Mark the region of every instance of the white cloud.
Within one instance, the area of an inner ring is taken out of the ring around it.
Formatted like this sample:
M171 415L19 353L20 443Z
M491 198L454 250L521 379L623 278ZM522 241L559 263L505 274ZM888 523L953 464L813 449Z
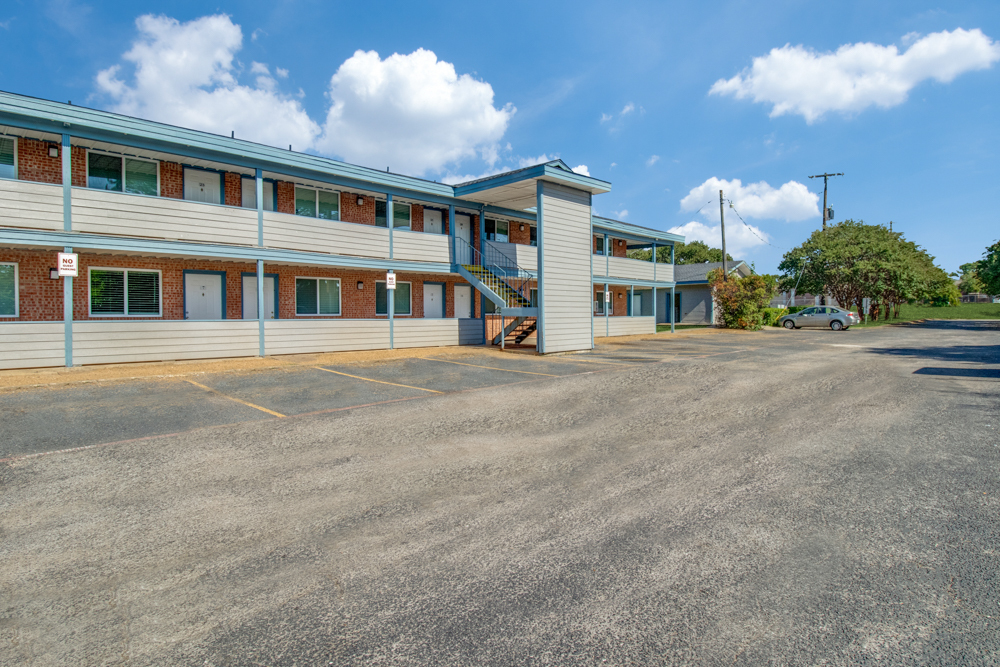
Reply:
M289 75L289 70L284 68L276 68L275 72L279 78L287 78Z
M616 168L614 167L618 166L616 162L612 162L610 166L610 168Z
M743 218L769 219L781 219L787 222L796 222L819 216L818 195L809 191L806 186L795 181L790 181L775 189L764 181L743 185L739 179L728 181L712 177L690 191L680 202L681 210L690 212L699 210L705 218L717 222L719 218L718 196L720 188L724 193L724 197L732 202Z
M647 166L652 166L657 162L660 160L660 156L656 155L653 155L645 161Z
M771 117L799 113L810 124L832 110L847 114L860 112L870 106L887 108L904 103L910 90L929 78L946 84L964 72L988 68L1000 58L1000 43L993 41L978 29L966 30L960 28L951 32L943 31L918 38L912 33L905 36L903 42L913 41L902 54L895 45L884 46L868 43L842 45L835 53L818 53L799 45L772 49L768 55L754 58L752 66L728 80L720 79L710 89L710 94L727 95L772 105Z
M602 113L601 115L600 122L603 123L610 121L614 117L611 115L606 113Z
M558 154L554 154L552 157L544 153L536 157L518 158L518 168L522 168L550 162L559 158Z
M589 177L590 175L587 165L579 165L571 169L572 171L578 174L584 175Z
M740 255L755 247L763 245L769 240L769 236L755 226L747 226L737 220L734 224L727 224L726 229L727 253L737 259L741 259ZM702 241L711 247L721 248L721 225L710 226L698 221L692 221L683 225L670 228L669 232L685 236L685 242Z
M499 143L516 108L509 104L499 109L493 106L494 93L490 84L474 79L469 74L458 75L453 64L442 61L431 51L420 49L408 55L394 54L382 60L375 51L356 51L332 76L328 95L332 103L323 135L316 145L322 150L339 155L351 162L373 165L386 165L399 172L421 175L474 156L478 150Z
M612 216L616 219L623 221L627 219L629 212L627 209L623 209L619 211L613 211Z
M625 105L625 106L620 113L621 117L627 115L635 111L635 107L634 103L630 102Z
M255 87L238 84L234 59L242 44L242 30L225 15L208 16L183 23L165 16L143 15L136 20L139 36L122 58L135 67L133 76L121 78L121 64L99 72L96 78L97 88L112 100L111 109L116 112L227 135L234 130L239 137L277 146L294 145L299 151L310 147L320 132L320 126L311 120L299 102L278 93L265 65L254 62L250 71L258 76Z

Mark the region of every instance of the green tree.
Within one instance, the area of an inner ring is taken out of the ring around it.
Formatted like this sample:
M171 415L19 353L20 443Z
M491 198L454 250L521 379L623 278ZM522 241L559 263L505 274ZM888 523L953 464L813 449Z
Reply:
M710 247L702 241L693 241L689 243L679 242L675 244L675 264L695 264L709 262L722 262L722 256L721 249ZM658 246L657 251L657 262L670 264L671 259L670 246ZM629 258L650 261L652 252L646 248L641 250L631 250L626 253ZM727 253L727 260L734 261L732 256Z
M719 268L709 272L708 278L719 313L719 324L725 328L759 330L764 326L765 312L776 289L776 282L773 276L751 274L745 277L730 275L728 279L723 280L723 270Z
M976 273L977 278L981 281L984 291L989 294L994 295L1000 294L1000 240L986 249L983 260L979 260Z
M958 287L962 294L981 293L984 291L984 286L978 275L979 266L981 262L977 261L964 264L959 267L959 273L955 276L959 278Z

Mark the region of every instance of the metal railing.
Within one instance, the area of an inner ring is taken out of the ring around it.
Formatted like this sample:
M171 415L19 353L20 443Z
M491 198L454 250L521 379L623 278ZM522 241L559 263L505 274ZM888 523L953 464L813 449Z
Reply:
M456 238L456 259L470 260L457 262L467 267L481 267L485 273L477 274L477 278L505 300L508 307L520 307L526 304L531 304L531 283L533 279L530 273L521 267L511 258L494 247L487 245L485 253L479 251L464 239ZM513 291L523 303L511 303L506 290Z

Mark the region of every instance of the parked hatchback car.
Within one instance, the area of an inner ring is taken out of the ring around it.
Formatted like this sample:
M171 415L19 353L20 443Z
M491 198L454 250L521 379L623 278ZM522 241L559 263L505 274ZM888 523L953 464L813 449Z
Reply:
M853 312L830 306L814 306L795 313L783 316L778 320L778 324L788 329L798 329L804 327L819 327L824 328L828 327L835 331L846 329L853 325L860 323L860 318Z

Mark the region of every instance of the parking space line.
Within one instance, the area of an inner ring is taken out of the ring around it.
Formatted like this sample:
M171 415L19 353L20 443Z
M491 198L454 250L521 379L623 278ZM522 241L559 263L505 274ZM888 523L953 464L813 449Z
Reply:
M549 377L562 377L558 375L525 371L502 368L484 366L460 362L430 358L421 358L422 360L437 361L437 362L454 364L492 370L502 371L544 376Z
M255 404L242 400L221 392L217 390L191 380L185 379L185 381L204 390L217 394L225 398L244 405L264 412L280 418L285 418L286 415L277 412Z
M315 369L366 381L384 384L423 391L428 392L441 394L446 392L430 389L417 387L395 383L357 376L321 367L314 367Z

